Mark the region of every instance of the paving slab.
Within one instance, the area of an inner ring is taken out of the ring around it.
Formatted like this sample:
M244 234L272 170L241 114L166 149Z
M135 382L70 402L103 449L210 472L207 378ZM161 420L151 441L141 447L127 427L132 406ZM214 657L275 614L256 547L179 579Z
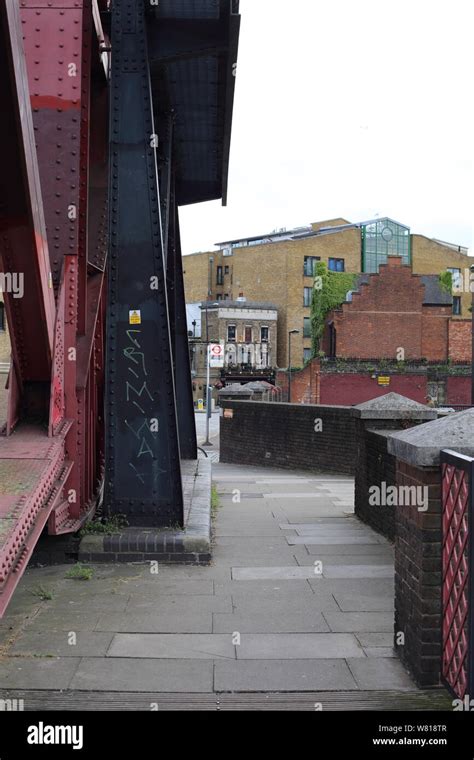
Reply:
M392 658L384 658L367 657L355 659L351 658L346 661L357 684L360 689L371 690L387 689L388 690L416 690L417 688L399 660Z
M254 615L263 614L269 617L273 615L283 617L287 614L301 614L302 610L312 612L322 612L327 610L340 611L334 598L330 591L324 591L305 596L303 606L301 597L286 593L272 594L255 592L249 595L241 594L233 595L234 612L243 615Z
M105 656L113 637L113 633L84 631L76 631L72 628L68 631L26 631L19 636L9 650L10 655L27 654L46 657L57 656L64 657L79 657L84 656L101 657Z
M165 692L172 693L213 692L213 661L147 659L127 658L123 659L113 658L108 659L82 658L70 685L70 689L101 691L106 686L107 690L121 692Z
M332 659L328 660L320 659L314 661L302 660L268 660L260 662L254 660L218 661L215 665L215 691L220 692L264 692L268 691L285 692L300 692L322 690L329 690L358 689L357 685L345 661Z
M296 566L276 567L232 567L232 581L276 580L281 580L304 579L320 577L320 574L315 574L315 567L304 567Z
M108 613L100 616L96 626L96 631L104 631L134 633L212 633L212 612L192 611L182 609L177 611L169 610L159 613L154 612L132 611L125 613Z
M132 580L126 584L121 592L130 595L139 594L144 597L152 596L158 598L165 596L191 595L192 596L214 594L214 580L193 580L190 578L183 578L179 580L168 580L162 577L158 574L155 581L150 579L148 583Z
M234 599L239 597L254 598L259 594L274 597L291 594L296 598L301 600L301 606L305 603L305 597L314 594L313 589L310 584L312 581L302 579L296 580L274 579L273 581L267 580L248 580L244 583L239 581L231 581L223 583L215 583L215 595L231 595Z
M252 553L264 553L268 551L288 550L285 536L279 531L278 535L273 537L249 536L242 537L230 536L220 536L216 549L224 553L227 549Z
M394 576L394 569L393 565L342 565L337 565L325 566L323 570L324 577L330 579L346 579L365 578L369 579L378 578L390 578Z
M68 688L80 661L79 657L56 657L52 658L28 657L16 657L7 659L3 657L0 661L0 688L33 689L55 690ZM94 657L93 661L98 662Z
M153 613L164 616L168 615L192 613L223 612L232 612L232 600L230 592L229 594L193 596L182 595L174 597L169 595L163 596L156 600L144 599L138 594L130 599L126 609L126 614L143 613Z
M332 632L342 632L379 631L388 632L393 631L394 625L394 615L393 611L385 612L336 612L326 611L324 616Z
M345 554L335 557L333 553L322 551L318 554L298 555L296 557L298 565L314 566L315 562L322 562L323 566L330 567L341 564L342 559L345 566L350 565L358 566L362 562L366 565L387 565L391 558L385 554L381 555L356 555L351 556Z
M125 610L130 596L129 594L99 594L77 598L73 598L68 594L66 595L54 596L53 600L48 603L50 609L77 612L85 614L95 613L103 611L114 611L119 612Z
M27 623L27 631L94 631L100 616L98 612L91 614L85 615L81 612L73 612L69 611L66 616L63 609L43 609Z
M398 657L393 647L364 647L363 650L367 657L386 658L393 658Z
M251 551L226 551L219 549L214 552L213 560L216 566L247 566L251 565L255 567L290 565L298 565L294 555L303 557L307 556L305 549L301 546L302 552L297 553L293 547L291 548L287 546L286 550L276 550L272 552L266 552L258 553Z
M255 634L242 634L240 645L236 647L237 656L238 660L254 659L258 660L275 659L329 659L334 658L338 659L350 657L365 657L358 641L354 635L346 633L327 633Z
M260 537L264 538L276 536L281 537L281 530L276 526L268 526L257 524L250 524L246 526L242 524L236 526L228 525L220 522L215 531L215 536L218 540L216 544L220 545L220 539L229 537L242 538L244 539L248 537ZM283 545L287 545L285 541Z
M379 555L387 558L387 564L393 563L393 551L390 546L383 544L359 545L340 543L341 544L327 546L326 544L312 545L306 545L306 550L309 555L321 555L325 554L330 556L337 561L337 558L347 554L355 556L360 555L364 556L368 555L372 556Z
M213 633L220 633L290 633L313 632L330 632L330 629L320 611L313 610L309 611L289 611L284 606L278 611L271 610L267 613L253 611L244 613L237 611L232 614L221 614L217 613L213 615Z
M289 546L300 545L304 545L308 546L317 544L332 545L336 545L340 543L358 545L369 545L382 543L384 539L378 538L375 534L371 536L361 535L362 536L350 535L344 532L344 535L310 534L303 536L287 536L286 540Z
M394 640L393 632L368 631L366 632L357 632L356 636L360 643L364 648L369 647L375 648L380 647L389 648L393 647L393 638Z
M158 572L158 577L162 582L190 580L225 580L230 578L230 571L211 565L204 566L202 565L189 565L167 564L159 561Z
M202 659L235 658L235 648L233 644L231 635L225 634L140 634L116 633L107 654L111 658L124 657L162 659Z
M394 608L394 599L385 595L368 595L364 594L358 595L351 594L335 593L334 597L342 612L375 611L392 611Z

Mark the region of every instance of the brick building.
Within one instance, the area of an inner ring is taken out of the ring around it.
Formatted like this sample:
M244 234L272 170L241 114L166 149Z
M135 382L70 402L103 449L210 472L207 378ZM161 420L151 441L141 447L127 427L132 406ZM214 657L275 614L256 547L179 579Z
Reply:
M384 394L389 389L422 403L430 396L440 405L466 406L471 403L472 320L458 318L452 314L452 295L441 287L438 276L413 274L410 266L403 264L401 257L389 256L386 264L380 265L378 273L359 275L345 302L328 314L322 340L324 358L313 360L303 370L292 374L292 401L303 403L340 404L358 404ZM286 395L288 383L286 371L278 371L276 381Z
M455 277L463 277L471 262L466 248L412 233L408 227L386 218L353 224L341 218L311 224L307 227L290 230L281 230L262 236L219 243L216 251L191 254L184 258L186 302L204 301L207 297L217 300L235 300L241 296L253 301L268 300L278 306L278 333L277 364L281 367L287 366L287 332L293 329L300 330L292 339L292 364L300 365L311 356L310 304L313 284L313 268L316 261L324 261L330 270L365 274L376 273L389 255L400 255L405 264L410 264L414 274L437 275L449 268ZM461 320L469 316L471 294L465 286L462 291L454 295L450 309L453 316Z
M275 373L277 337L277 308L273 303L242 301L208 302L200 305L200 319L197 318L195 305L188 305L188 333L190 342L191 364L193 379L193 394L195 402L200 398L205 399L206 383L206 336L211 343L220 343L224 348L224 368L210 368L210 383L214 390L213 394L216 399L218 388L235 383L241 384L255 380L272 381Z
M460 356L449 356L449 325L453 321L452 308L453 296L441 288L437 275L415 275L409 265L403 264L402 257L389 256L386 264L380 264L378 273L358 276L355 288L348 296L349 300L328 314L322 347L326 355L332 357L358 359L377 359L386 358L400 361L425 359L429 362L445 362L449 359L460 360L468 353L464 346L460 347ZM454 336L453 332L451 349L454 348Z

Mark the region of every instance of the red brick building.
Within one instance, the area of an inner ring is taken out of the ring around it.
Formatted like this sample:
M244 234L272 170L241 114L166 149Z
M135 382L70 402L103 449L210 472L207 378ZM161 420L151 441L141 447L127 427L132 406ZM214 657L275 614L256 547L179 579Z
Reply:
M437 276L413 274L410 266L403 265L401 257L388 257L387 264L381 265L378 273L361 275L357 278L356 289L349 295L349 299L338 308L329 313L322 344L325 354L330 357L364 359L422 360L430 362L446 362L449 358L455 361L470 361L470 320L452 322L452 297L450 293L442 289Z
M472 319L452 319L452 295L441 287L438 276L413 274L411 267L403 264L401 258L393 256L376 273L359 275L345 302L328 314L322 345L326 358L310 362L303 370L292 374L292 398L293 402L344 405L354 405L382 395L390 390L422 403L431 395L439 405L467 405L471 403L470 365L472 354ZM286 393L287 385L287 372L278 372L276 382Z

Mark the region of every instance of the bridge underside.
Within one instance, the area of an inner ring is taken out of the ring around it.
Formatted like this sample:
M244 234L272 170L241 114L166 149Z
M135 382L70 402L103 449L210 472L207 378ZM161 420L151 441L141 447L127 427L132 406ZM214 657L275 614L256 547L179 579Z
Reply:
M0 6L0 94L3 112L0 129L0 262L11 347L7 419L0 446L0 616L5 609L43 529L53 534L77 531L103 500L106 513L124 515L131 526L160 526L183 523L181 460L197 457L187 338L178 213L178 206L225 197L239 25L238 0L161 0L156 6L143 0L48 0L6 0ZM21 288L8 287L14 280Z

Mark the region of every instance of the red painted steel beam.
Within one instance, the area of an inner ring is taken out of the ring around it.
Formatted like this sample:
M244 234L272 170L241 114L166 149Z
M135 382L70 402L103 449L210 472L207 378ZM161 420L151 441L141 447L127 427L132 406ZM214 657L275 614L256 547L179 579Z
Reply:
M4 297L11 338L13 365L10 380L9 433L18 416L17 402L26 384L49 382L52 361L55 308L53 292L50 286L50 268L32 120L19 14L17 0L5 0L0 6L0 101L2 105L2 116L0 121L0 261L5 283L8 276L22 284L22 293L5 292Z

